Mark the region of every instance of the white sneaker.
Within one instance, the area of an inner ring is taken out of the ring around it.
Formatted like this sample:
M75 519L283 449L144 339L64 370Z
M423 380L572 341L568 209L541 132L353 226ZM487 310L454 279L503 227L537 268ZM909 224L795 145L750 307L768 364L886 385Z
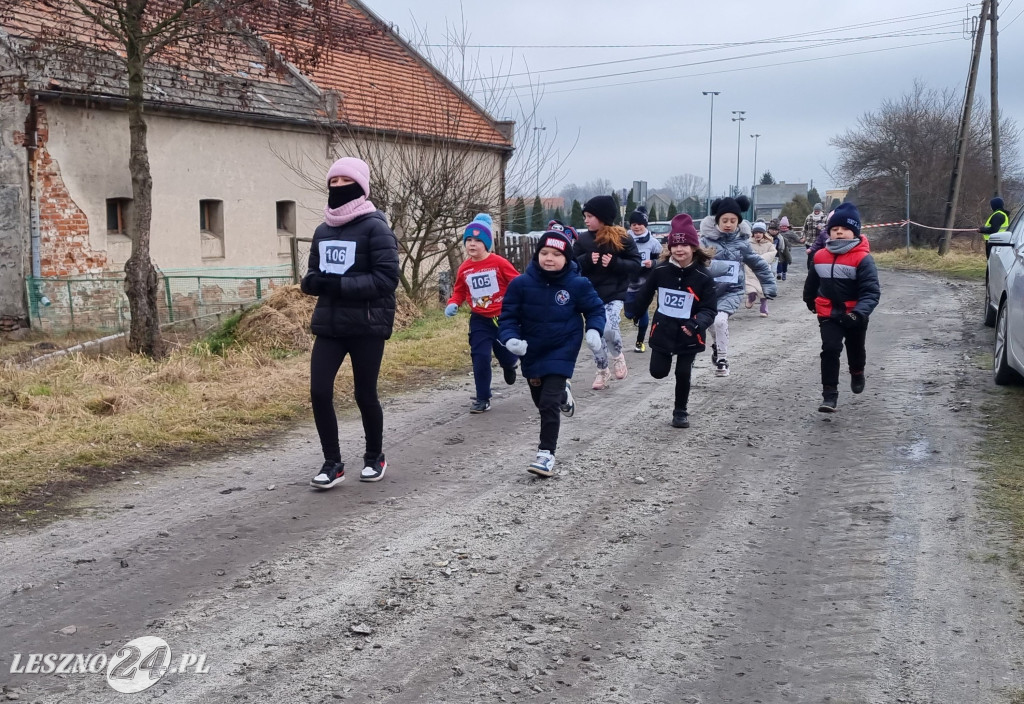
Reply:
M567 379L565 385L565 398L564 402L560 404L560 409L561 413L568 417L572 417L574 415L575 407L575 403L571 388L571 381Z
M628 370L624 354L621 354L617 357L613 358L611 362L611 369L614 374L615 378L620 380L626 378Z
M592 386L593 390L601 390L607 388L611 375L610 369L598 369Z
M535 460L528 467L529 472L541 477L549 477L553 475L553 470L555 459L551 452L546 450L539 450Z
M720 377L724 377L729 376L729 365L728 361L724 358L719 358L716 365L715 376Z

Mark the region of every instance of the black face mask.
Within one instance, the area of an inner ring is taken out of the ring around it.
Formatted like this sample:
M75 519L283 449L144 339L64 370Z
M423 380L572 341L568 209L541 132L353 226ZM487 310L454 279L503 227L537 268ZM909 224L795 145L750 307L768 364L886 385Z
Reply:
M329 190L328 207L333 210L342 206L363 196L364 192L358 182L341 186L329 186Z

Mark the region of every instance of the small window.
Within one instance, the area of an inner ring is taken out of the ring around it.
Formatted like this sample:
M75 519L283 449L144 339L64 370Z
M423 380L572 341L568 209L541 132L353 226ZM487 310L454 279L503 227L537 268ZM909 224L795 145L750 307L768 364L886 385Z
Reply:
M131 199L121 198L112 198L106 200L107 219L107 233L127 236L128 216L131 203Z
M224 258L223 221L223 202L218 200L200 200L200 209L201 257L206 258Z
M296 205L295 201L277 201L276 206L276 224L279 235L296 235Z

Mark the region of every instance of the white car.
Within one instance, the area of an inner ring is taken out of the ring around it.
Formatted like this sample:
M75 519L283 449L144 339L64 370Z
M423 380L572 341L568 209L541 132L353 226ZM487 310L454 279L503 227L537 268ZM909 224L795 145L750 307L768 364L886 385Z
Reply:
M1024 207L1011 218L1010 226L1007 231L990 235L988 243L991 249L987 262L985 296L985 325L996 327L993 351L993 376L996 384L1003 385L1024 381Z
M667 236L671 230L671 221L655 221L648 223L648 231L664 246Z

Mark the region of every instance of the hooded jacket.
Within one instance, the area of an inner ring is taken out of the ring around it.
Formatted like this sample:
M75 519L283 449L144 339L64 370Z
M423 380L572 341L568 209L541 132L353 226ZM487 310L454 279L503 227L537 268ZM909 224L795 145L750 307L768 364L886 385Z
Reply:
M658 239L648 230L645 234L639 237L630 233L636 244L641 257L641 267L638 275L629 282L627 289L627 293L633 293L640 290L646 280L657 264L657 257L662 253L662 245ZM653 262L651 268L644 267L643 264L647 261Z
M717 312L717 297L715 283L710 270L696 263L684 268L667 259L654 269L637 296L637 305L644 311L656 297L659 305L653 316L649 345L654 349L670 354L695 354L705 349L705 331L714 322ZM687 334L683 328L689 328L693 334Z
M311 330L315 335L335 338L358 337L377 337L387 339L392 335L396 306L396 291L399 281L398 242L380 210L357 217L341 226L332 226L322 223L315 230L308 260L308 270L299 287L305 293L318 296L311 322Z
M583 275L590 280L604 304L617 300L624 300L629 282L640 275L641 267L641 257L634 238L623 228L615 226L602 226L614 228L625 246L622 250L616 250L606 245L598 245L596 241L596 233L586 230L581 231L573 246L573 254ZM610 264L606 267L592 261L593 252L613 255Z
M770 267L774 264L778 253L774 242L770 239L765 239L759 242L753 237L748 241L754 252L760 256ZM759 280L750 269L747 265L744 265L745 289L745 293L754 293L763 298L763 290Z
M498 340L503 345L513 338L527 341L527 352L520 360L524 377L539 378L553 373L571 379L586 327L603 333L605 325L605 307L590 281L579 274L577 265L571 259L561 272L553 275L540 269L535 256L525 272L511 281L506 292L499 321Z
M766 298L774 298L777 294L776 278L771 268L762 257L753 251L749 240L742 239L738 233L725 233L718 229L711 215L701 221L701 247L714 251L712 266L708 267L715 276L718 304L718 311L732 315L740 307L745 288L744 264L750 268L759 280Z
M813 262L815 266L809 271L804 285L803 300L809 307L813 305L818 316L824 318L839 318L850 312L855 312L866 319L870 316L880 300L880 287L876 266L871 256L868 240L863 236L849 240L830 240L826 247L816 252Z

